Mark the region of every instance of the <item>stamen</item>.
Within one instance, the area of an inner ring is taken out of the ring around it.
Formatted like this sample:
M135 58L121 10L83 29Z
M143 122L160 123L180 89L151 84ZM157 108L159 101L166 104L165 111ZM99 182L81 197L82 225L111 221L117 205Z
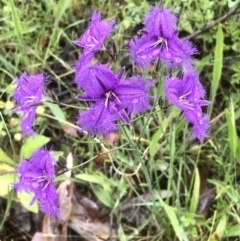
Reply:
M109 103L109 99L113 96L116 98L119 103L121 103L121 102L117 96L116 94L111 91L107 92L105 95L106 97L105 104L104 104L107 109Z
M45 176L39 176L35 178L38 179L37 182L38 183L49 179L48 175L43 175Z
M106 98L104 105L107 109L109 101L109 100L112 94L111 90L110 92L108 92L105 94Z
M112 92L112 95L116 98L119 103L121 103L121 102L117 96Z
M49 184L49 180L45 185L42 190L43 191L46 189Z
M185 94L179 97L179 101L185 105L189 107L190 110L194 110L194 108L191 108L195 106L194 105L193 103L188 103L190 102L186 100L186 95L187 97L190 93L191 94L192 91L190 91Z
M192 91L190 91L185 94L179 97L180 102L182 99L183 101L183 97L185 100L185 97L189 95L189 93L190 95Z

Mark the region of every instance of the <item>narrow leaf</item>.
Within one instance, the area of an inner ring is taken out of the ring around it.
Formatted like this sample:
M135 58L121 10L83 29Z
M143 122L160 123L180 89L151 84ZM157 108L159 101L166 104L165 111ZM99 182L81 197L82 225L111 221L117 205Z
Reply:
M15 29L16 34L20 44L23 45L23 36L22 34L23 30L22 32L21 22L18 15L17 11L17 7L15 5L13 0L9 0L11 11L14 25L13 23L13 25Z
M229 109L225 109L225 113L227 121L228 127L228 134L231 153L234 158L235 158L237 149L238 141L236 126L235 122L235 118L234 107L232 101L230 101L230 111Z
M23 145L20 151L20 155L21 159L26 158L30 158L33 152L37 150L42 147L50 141L50 138L40 135L33 137L28 137L24 144Z
M197 167L196 166L194 173L194 178L195 176L194 181L193 190L191 200L190 207L190 211L193 213L195 213L197 209L199 201L200 189L200 177L199 172Z
M53 114L57 119L61 121L61 120L65 121L66 120L65 115L61 108L56 104L51 103L47 102L44 104L51 110Z
M216 231L217 234L220 240L222 239L226 230L227 225L228 217L225 213L221 218L217 226Z
M11 164L15 164L15 162L9 157L8 156L0 147L0 162L5 162Z
M159 199L160 202L173 228L177 237L178 237L178 240L182 241L184 237L184 231L180 225L179 220L176 213L175 209L167 204L160 198Z
M214 103L215 98L216 94L219 84L222 72L223 60L223 53L224 37L222 29L221 24L218 24L218 28L216 36L216 44L214 52L214 59L213 72L213 76L211 88L211 102ZM213 104L210 107L210 115L211 113Z

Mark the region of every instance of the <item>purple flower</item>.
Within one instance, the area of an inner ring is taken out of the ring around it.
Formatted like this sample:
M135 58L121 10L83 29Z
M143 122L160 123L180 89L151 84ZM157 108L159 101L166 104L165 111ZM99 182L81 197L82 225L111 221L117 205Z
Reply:
M167 68L171 69L177 66L181 68L184 66L188 66L193 64L191 56L197 53L196 48L192 44L192 43L187 40L184 41L175 36L169 39L161 37L152 36L145 34L139 38L135 37L131 40L129 44L130 50L130 54L133 58L136 64L142 67L149 66L152 62L158 58L160 58L167 63Z
M80 101L88 101L93 102L89 110L80 112L80 116L77 122L82 127L82 131L88 131L92 136L98 134L106 135L112 131L117 129L115 122L121 118L125 123L130 124L130 120L129 115L139 113L148 109L150 109L149 100L149 96L147 92L153 84L153 81L147 82L144 77L136 78L138 77L133 77L125 81L116 76L104 65L100 65L98 66L92 66L85 69L86 76L82 73L81 77L83 81L86 81L86 85L82 85L86 93L78 97ZM124 75L121 72L120 75Z
M23 112L23 119L21 125L24 137L26 135L33 135L35 134L33 130L32 131L32 126L35 120L36 110L37 106L40 102L42 98L45 94L44 87L44 83L45 79L43 75L44 74L40 74L32 75L28 76L26 72L25 72L20 76L21 77L16 79L17 86L14 93L14 100L18 103L19 107L13 110L13 113L19 112Z
M53 182L54 177L55 173L54 165L56 165L56 161L54 159L51 155L50 152L45 149L41 149L34 152L29 160L24 160L18 165L17 170L20 176L18 183L14 183L13 186L17 191L23 191L28 193L32 192L32 193L36 194L30 203L31 206L36 200L40 200L41 209L42 211L50 214L50 216L54 216L58 215L58 196L55 188Z
M148 67L152 62L158 58L160 58L166 63L168 68L171 69L175 67L183 68L192 65L193 61L191 60L191 56L197 53L196 48L187 40L183 41L177 37L177 33L176 26L177 18L172 14L170 10L160 8L152 7L150 11L147 15L144 22L146 26L146 31L143 31L143 35L140 37L135 37L131 40L129 44L130 50L130 55L134 60L135 63L142 67Z
M150 11L147 15L144 21L144 23L146 26L150 36L161 36L162 38L166 38L168 39L173 37L176 33L177 23L177 19L175 15L168 9L164 9L161 7L159 8L152 6Z
M209 117L202 113L202 106L206 106L210 104L210 102L206 100L201 99L204 98L205 92L198 78L198 74L192 71L184 74L183 78L181 79L175 77L167 78L165 84L165 89L167 98L176 106L184 111L184 115L189 123L193 124L193 134L202 142L204 137L207 137L207 131L209 128Z
M98 12L94 11L92 17L91 23L90 25L83 34L80 40L75 40L74 43L79 46L84 48L84 54L97 51L100 50L105 40L113 30L113 26L116 20L112 20L108 22L105 20L101 20L101 16L100 12Z

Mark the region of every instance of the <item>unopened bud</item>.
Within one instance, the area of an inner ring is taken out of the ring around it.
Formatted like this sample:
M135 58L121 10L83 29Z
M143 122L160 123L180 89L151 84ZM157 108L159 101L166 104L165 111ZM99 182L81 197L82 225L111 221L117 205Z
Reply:
M15 133L14 136L14 140L16 141L20 141L22 138L22 134L20 133Z
M36 113L39 115L43 114L45 112L45 108L42 106L38 106L36 110Z
M12 110L14 107L14 103L11 101L7 101L5 104L5 109Z

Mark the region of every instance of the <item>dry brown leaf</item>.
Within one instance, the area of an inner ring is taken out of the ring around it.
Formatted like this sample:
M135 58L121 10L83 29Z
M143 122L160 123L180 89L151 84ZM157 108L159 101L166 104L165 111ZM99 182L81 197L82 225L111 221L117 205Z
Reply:
M94 220L98 218L99 216L99 208L97 204L88 198L87 197L83 197L78 200L80 204L84 207L88 214L91 219Z
M69 226L76 232L80 234L85 240L90 241L103 241L107 240L111 237L116 237L116 230L111 228L109 224L101 223L100 221L96 221L92 222L88 220L82 220L77 216L71 216L70 223L69 221Z
M94 213L89 212L89 208L92 212L92 210L98 210L98 206L91 200L87 198L81 198L79 202L75 196L73 196L73 206L71 215L69 221L69 227L71 227L74 231L78 233L87 240L92 241L101 241L106 240L111 237L116 235L116 230L111 228L109 224L110 223L103 223L99 221L96 217L94 217L94 221L92 218Z
M114 145L118 142L120 137L118 133L113 132L108 135L104 137L104 139L103 143L109 145Z

